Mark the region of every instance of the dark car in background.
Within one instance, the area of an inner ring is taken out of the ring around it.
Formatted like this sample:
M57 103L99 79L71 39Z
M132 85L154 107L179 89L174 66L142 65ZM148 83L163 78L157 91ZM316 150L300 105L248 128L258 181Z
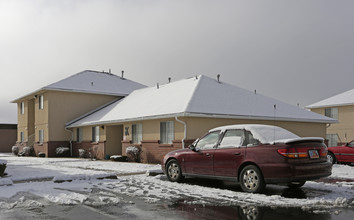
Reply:
M328 148L328 155L327 157L329 162L334 163L338 163L349 164L354 163L354 140L352 140L352 141L346 144L341 146L329 147Z
M266 184L285 184L291 187L301 187L308 180L312 180L317 179L331 175L332 165L327 159L327 147L324 143L323 138L302 138L282 128L276 126L260 125L233 125L214 128L187 148L174 151L166 154L162 163L162 168L170 181L175 182L181 182L185 177L208 178L238 182L244 192L259 193L265 188Z

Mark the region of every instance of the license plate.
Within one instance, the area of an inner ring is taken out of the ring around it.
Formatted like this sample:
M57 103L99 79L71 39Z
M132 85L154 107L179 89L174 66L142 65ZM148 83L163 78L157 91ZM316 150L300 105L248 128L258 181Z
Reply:
M319 154L317 150L309 150L309 155L311 159L315 159L319 158Z

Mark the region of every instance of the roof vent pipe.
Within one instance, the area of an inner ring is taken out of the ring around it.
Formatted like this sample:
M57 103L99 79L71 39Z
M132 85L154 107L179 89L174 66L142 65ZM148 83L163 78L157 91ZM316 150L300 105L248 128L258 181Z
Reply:
M217 80L219 84L220 82L220 74L217 74Z
M111 73L111 69L109 69L109 73Z
M159 89L159 83L157 83L157 89Z
M122 70L121 73L121 78L124 78L124 70Z
M198 79L198 75L196 75L195 78Z
M168 78L169 83L171 83L171 77Z
M255 88L254 93L257 94L257 90Z

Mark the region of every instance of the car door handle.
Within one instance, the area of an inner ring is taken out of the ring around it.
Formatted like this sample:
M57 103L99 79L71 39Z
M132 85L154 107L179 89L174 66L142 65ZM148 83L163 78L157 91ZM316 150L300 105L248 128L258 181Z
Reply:
M238 156L236 155L241 155L241 153L239 152L233 154L235 155Z
M210 157L210 154L208 153L204 154L208 157Z

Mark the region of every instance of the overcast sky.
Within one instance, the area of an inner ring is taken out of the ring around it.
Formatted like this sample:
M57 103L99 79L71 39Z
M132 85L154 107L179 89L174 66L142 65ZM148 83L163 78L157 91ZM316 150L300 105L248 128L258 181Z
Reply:
M0 123L17 123L16 105L10 101L52 83L87 69L102 71L111 69L113 73L120 75L121 70L125 70L125 77L149 86L167 82L169 77L176 80L200 74L215 77L220 73L222 81L275 98L293 105L305 106L334 95L354 88L354 1L350 0L335 1L331 0L224 0L188 0L184 1L152 0L63 0L0 0L0 71L1 75L0 98Z

